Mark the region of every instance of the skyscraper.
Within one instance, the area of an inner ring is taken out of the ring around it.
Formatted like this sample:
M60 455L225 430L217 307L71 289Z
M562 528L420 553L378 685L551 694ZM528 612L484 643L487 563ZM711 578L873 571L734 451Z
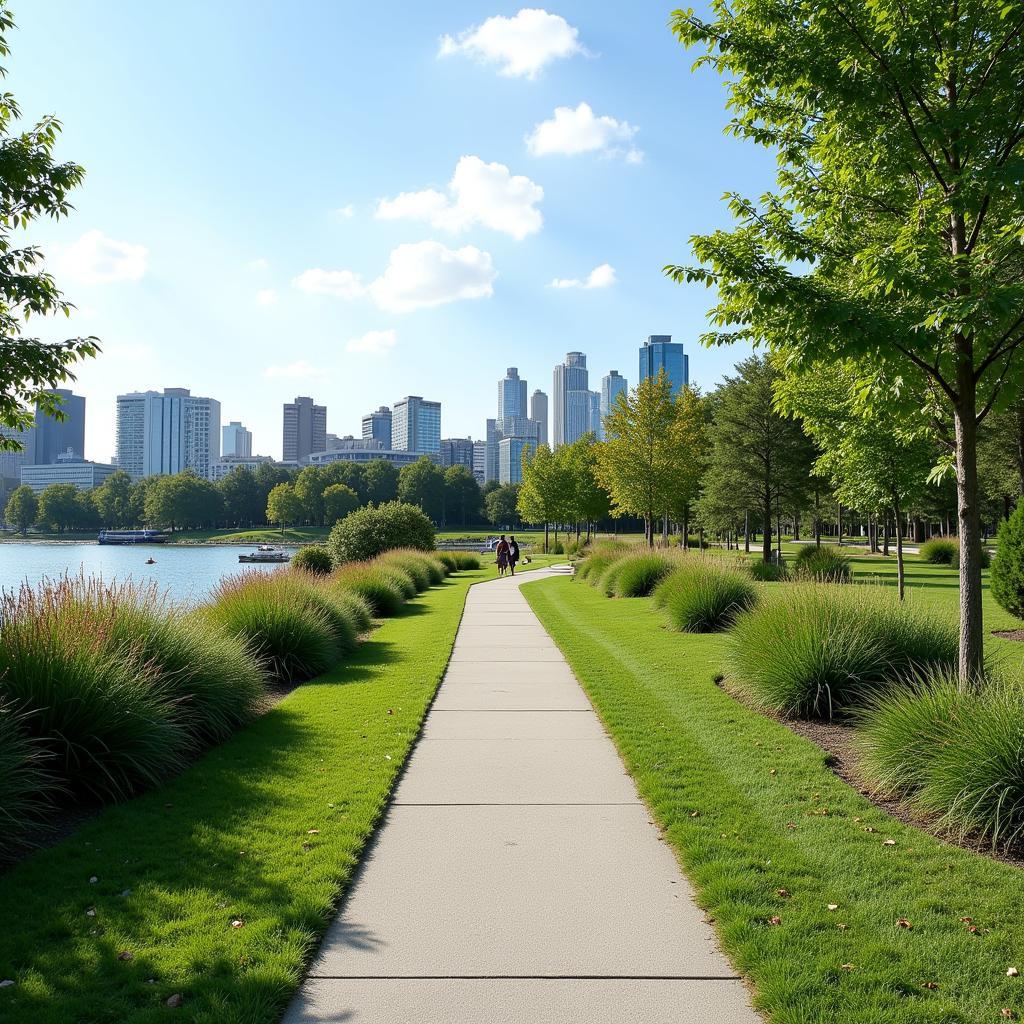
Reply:
M230 421L222 430L221 456L252 457L252 433L238 421Z
M426 454L437 454L440 450L441 403L436 401L428 401L419 396L408 396L394 403L392 418L392 448L397 451L408 451Z
M567 353L563 363L555 365L553 377L553 422L552 437L553 447L571 443L593 427L588 373L585 354L575 351Z
M671 384L671 394L674 399L683 387L689 385L688 357L684 352L683 343L673 343L670 335L655 335L648 337L639 350L639 381L656 376L660 370L664 370Z
M220 455L220 404L217 400L191 395L188 388L167 388L162 392L152 391L117 395L116 464L136 478L159 474L171 474L190 469L200 477L208 478L213 464Z
M517 367L509 367L506 372L506 376L498 382L498 411L497 418L500 423L509 418L514 417L527 418L527 382L519 378Z
M522 462L524 453L531 453L536 450L536 443L533 439L517 437L503 437L498 445L499 459L499 481L503 484L518 484L522 482Z
M482 486L486 482L487 448L487 441L479 440L474 442L473 449L473 474L478 484Z
M548 396L542 391L538 389L533 392L530 401L530 419L534 422L536 435L538 444L548 445Z
M30 430L34 464L55 464L58 456L70 451L79 458L84 458L85 397L74 395L69 389L54 389L52 393L61 398L61 407L65 417L62 421L46 415L36 405L34 425Z
M440 440L440 464L444 469L456 465L463 465L472 473L474 469L474 443L471 438L451 438Z
M392 449L392 410L387 406L382 405L375 411L362 416L362 438L380 440L384 449Z
M615 405L618 394L628 392L628 381L616 370L612 370L602 378L600 415L602 423L602 437L603 435L603 422Z
M496 419L490 418L486 420L485 463L485 483L499 480L499 453L498 446L501 439L501 435L498 429Z
M297 396L293 403L285 403L283 407L283 462L300 463L308 460L309 455L314 452L325 452L327 447L326 430L327 411L325 406L316 405L311 397Z

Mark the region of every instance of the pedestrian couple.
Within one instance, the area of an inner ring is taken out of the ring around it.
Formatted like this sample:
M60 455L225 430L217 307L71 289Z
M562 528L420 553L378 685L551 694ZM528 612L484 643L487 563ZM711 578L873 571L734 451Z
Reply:
M497 564L499 576L504 576L507 570L514 576L516 563L520 560L520 550L515 538L511 535L507 541L505 535L501 535L500 539L496 547Z

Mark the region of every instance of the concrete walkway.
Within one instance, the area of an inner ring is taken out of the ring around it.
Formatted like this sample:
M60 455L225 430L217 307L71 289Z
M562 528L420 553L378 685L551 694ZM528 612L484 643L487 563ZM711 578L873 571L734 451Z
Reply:
M285 1020L287 1024L521 1024L757 1024L745 988L718 948L670 851L662 841L608 737L562 656L520 594L518 585L552 573L548 570L471 587L448 670L381 829Z

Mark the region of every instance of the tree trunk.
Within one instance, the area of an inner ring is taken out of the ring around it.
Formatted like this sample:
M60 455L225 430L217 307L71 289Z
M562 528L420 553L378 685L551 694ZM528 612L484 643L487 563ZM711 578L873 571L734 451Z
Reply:
M689 504L688 502L683 505L683 513L682 528L683 538L682 545L685 553L688 549L689 523Z
M1017 403L1015 412L1017 425L1016 444L1016 460L1022 495L1024 495L1024 401Z
M842 504L838 502L837 517L837 542L838 546L842 546L843 535Z
M903 546L903 532L899 501L898 497L894 497L894 504L896 535L897 578L898 592L898 599L903 602L905 594L905 580Z
M883 528L883 556L888 557L890 546L890 522L886 513ZM896 517L896 526L899 530L899 514L897 510Z
M983 641L981 567L981 546L978 509L976 400L969 339L962 338L957 341L961 356L958 367L958 401L954 409L956 445L957 521L960 545L960 635L959 674L961 686L976 685L983 666Z
M668 541L668 515L666 511L662 516L661 542L663 547L667 547Z
M749 515L749 511L745 511L744 520L744 550L746 554L750 554L750 536Z
M819 511L819 492L816 486L814 497L814 521L813 525L814 535L814 542L816 547L820 548L821 544L821 523Z
M765 563L771 563L772 537L772 511L770 497L765 503L762 512L762 528L763 532L762 543L762 558Z
M547 554L549 545L549 524L547 520L545 520L544 527L544 553Z

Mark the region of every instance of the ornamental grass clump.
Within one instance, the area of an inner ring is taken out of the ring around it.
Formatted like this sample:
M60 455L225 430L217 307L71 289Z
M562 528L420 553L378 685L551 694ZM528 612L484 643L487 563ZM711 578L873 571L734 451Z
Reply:
M790 717L825 718L840 716L864 705L872 696L918 672L956 666L959 639L955 623L909 601L901 602L884 588L854 587L803 583L774 592L760 606L737 617L728 639L728 665L734 682L762 707Z
M339 587L334 587L330 589L331 598L343 607L350 617L358 633L365 633L371 629L373 618L373 610L368 600L352 590Z
M205 611L209 621L233 636L242 638L267 667L274 681L279 684L305 681L323 672L338 660L346 645L354 644L355 626L336 605L333 612L326 598L317 601L314 588L296 574L280 572L270 574L251 572L225 579L218 587Z
M458 566L457 561L453 553L449 551L439 551L436 555L437 560L441 563L444 568L447 575L451 575L458 571Z
M784 563L766 562L760 558L742 562L743 567L755 581L769 583L786 581L790 576Z
M427 566L415 557L410 557L406 552L388 552L388 553L379 557L376 562L385 567L395 569L405 573L412 579L416 593L423 592L431 586L431 574Z
M692 556L679 562L678 567L661 582L654 592L655 605L665 609L672 627L685 632L701 633L716 632L729 628L738 615L757 604L758 591L749 576L740 570L700 556Z
M814 544L806 544L799 549L794 560L794 571L798 578L821 582L842 583L850 582L851 577L851 565L849 557L829 547L820 547Z
M181 767L192 743L182 724L182 699L165 673L143 656L142 636L126 646L117 635L113 616L98 616L80 597L72 581L62 580L0 596L0 700L17 711L24 730L52 755L51 769L58 778L77 791L105 799L119 799L159 782ZM109 600L119 600L115 591Z
M407 574L399 580L393 572L371 562L353 562L343 566L330 577L328 583L336 590L348 591L364 599L369 605L374 616L381 618L393 616L399 612L406 599L406 589L416 590Z
M482 567L480 558L477 554L470 552L453 552L452 555L455 561L456 571L469 571L478 570Z
M47 769L47 761L51 759L39 741L32 738L22 724L20 715L13 706L0 701L0 864L32 845L32 841L45 826L45 816L52 806L51 801L55 788L55 780Z
M610 583L611 596L623 598L630 597L646 597L673 569L679 562L663 553L646 552L638 555L628 555L618 560L607 572L611 574L607 584L603 583L608 591Z
M954 671L944 669L923 675L907 685L877 695L858 718L859 773L883 795L901 797L913 809L933 821L939 828L960 837L986 841L999 850L1024 846L1024 689L1019 682L987 677L969 688L961 685Z
M951 565L954 559L958 557L959 551L959 543L957 537L933 537L922 543L919 549L919 555L922 561L932 564L943 565Z

